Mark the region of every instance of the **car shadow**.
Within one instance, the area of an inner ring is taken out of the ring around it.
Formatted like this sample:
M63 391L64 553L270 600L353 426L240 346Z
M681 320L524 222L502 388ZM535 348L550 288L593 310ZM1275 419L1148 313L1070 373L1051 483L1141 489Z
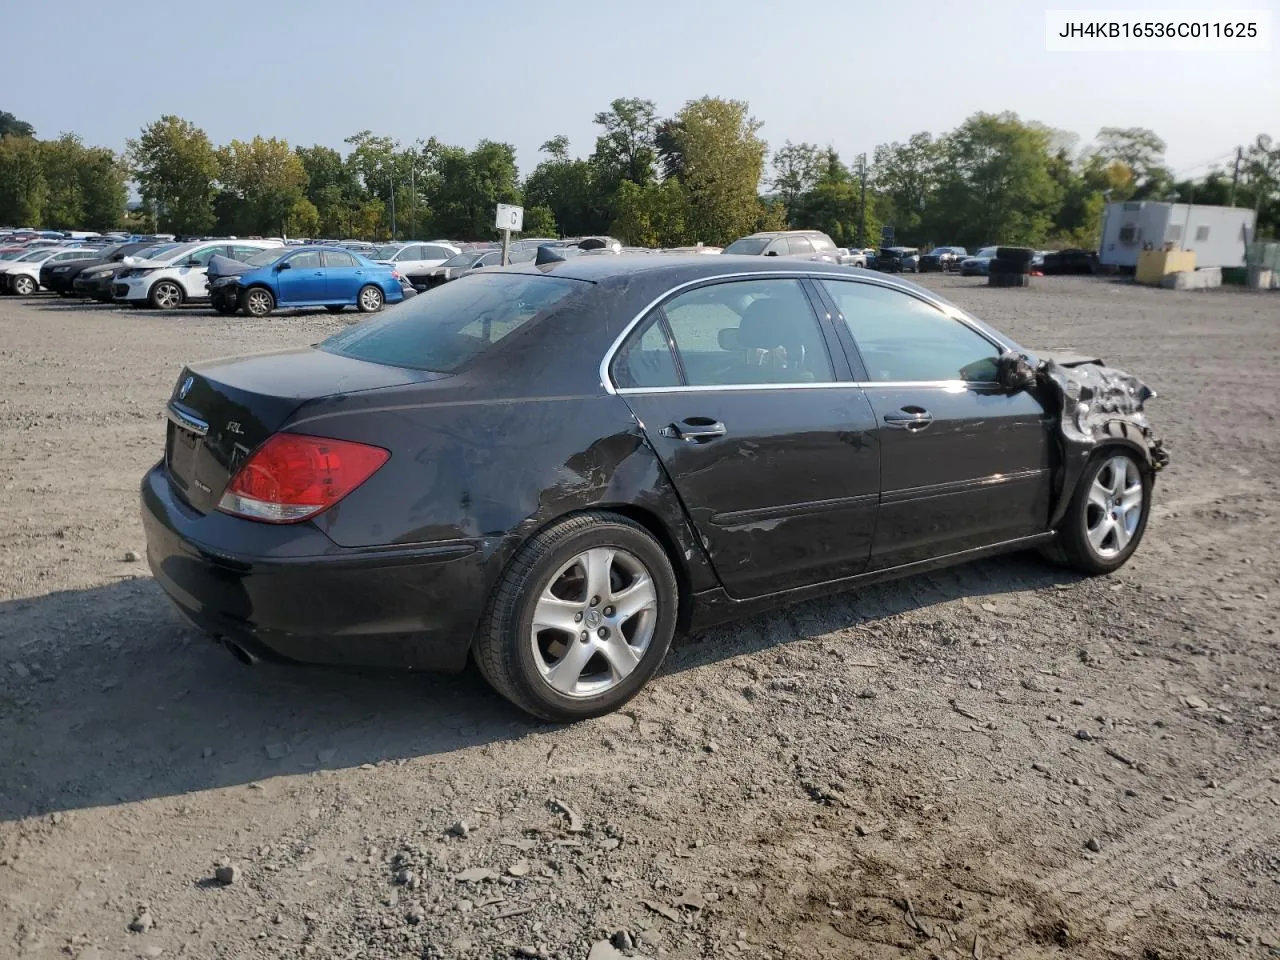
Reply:
M0 765L6 784L0 792L0 820L162 797L255 782L271 777L429 756L552 730L556 726L533 720L490 691L473 670L456 677L267 664L247 667L180 618L149 576L128 577L110 585L0 602ZM1039 589L1078 578L1031 558L999 558L802 603L678 640L662 672L672 674L960 598Z

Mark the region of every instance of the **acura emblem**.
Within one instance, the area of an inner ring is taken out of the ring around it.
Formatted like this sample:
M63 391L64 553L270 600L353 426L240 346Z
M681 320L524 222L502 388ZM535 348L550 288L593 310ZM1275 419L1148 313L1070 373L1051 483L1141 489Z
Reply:
M194 383L194 376L188 376L182 383L178 392L178 399L185 399Z

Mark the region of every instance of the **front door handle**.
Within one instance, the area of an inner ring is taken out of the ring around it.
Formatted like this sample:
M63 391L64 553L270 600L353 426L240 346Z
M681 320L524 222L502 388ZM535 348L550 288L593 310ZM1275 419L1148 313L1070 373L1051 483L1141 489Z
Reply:
M680 440L691 443L704 443L727 435L727 429L724 423L705 417L690 417L679 423L672 423L662 428L660 432L664 437Z
M909 406L902 408L900 412L885 415L884 420L887 426L899 429L905 429L911 432L919 432L930 426L933 421L933 415L921 407Z

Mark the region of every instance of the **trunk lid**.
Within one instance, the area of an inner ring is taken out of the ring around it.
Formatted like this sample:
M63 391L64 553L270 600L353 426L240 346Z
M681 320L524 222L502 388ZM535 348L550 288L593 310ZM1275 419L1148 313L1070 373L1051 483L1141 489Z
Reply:
M349 358L308 347L251 356L196 363L183 369L167 407L165 463L176 490L195 509L204 514L215 508L227 483L253 451L286 423L298 408L312 399L405 385L442 378L445 374L399 368Z

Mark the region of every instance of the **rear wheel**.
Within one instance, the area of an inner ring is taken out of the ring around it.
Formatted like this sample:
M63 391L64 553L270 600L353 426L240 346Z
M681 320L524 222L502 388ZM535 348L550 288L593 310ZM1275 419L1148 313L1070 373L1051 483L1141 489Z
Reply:
M275 306L275 301L271 292L263 287L252 287L242 295L242 306L247 315L254 317L264 317L271 313Z
M616 709L635 695L660 667L674 635L680 595L671 564L661 546L640 526L618 515L590 512L563 521L540 533L524 546L501 577L475 642L474 655L481 672L498 692L529 713L553 721L570 721L597 716Z
M154 308L164 310L171 310L181 305L183 298L182 289L172 281L162 280L152 286L148 296L149 303Z
M18 275L13 278L10 286L13 292L20 296L29 296L33 294L37 287L37 282L31 277L24 275Z
M382 291L377 287L370 284L360 289L357 299L357 306L360 312L370 313L379 311L382 307L384 298Z
M1146 528L1154 479L1152 470L1127 448L1111 447L1098 452L1082 474L1058 533L1059 541L1049 553L1050 558L1087 574L1108 574L1124 565L1140 543Z

